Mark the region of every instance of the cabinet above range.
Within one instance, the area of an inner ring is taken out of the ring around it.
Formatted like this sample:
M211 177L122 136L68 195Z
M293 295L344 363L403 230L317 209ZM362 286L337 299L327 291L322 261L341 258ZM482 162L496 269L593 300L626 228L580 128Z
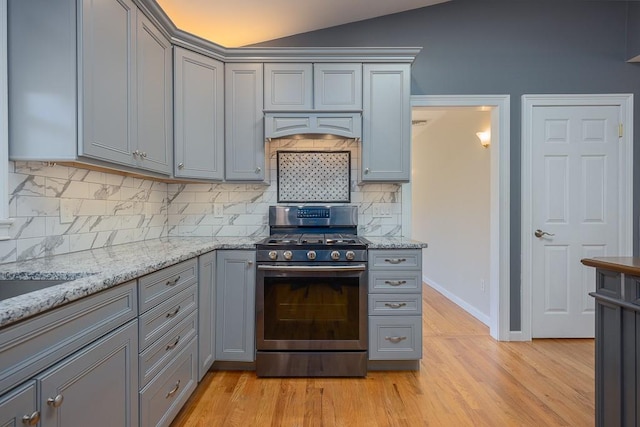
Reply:
M155 0L63 0L55 2L9 0L9 123L11 160L83 163L170 180L243 181L270 183L267 139L307 133L326 134L355 139L371 139L368 151L385 153L362 165L361 181L408 181L409 173L405 160L410 141L407 133L396 132L410 127L409 96L393 96L392 119L384 119L387 114L366 104L367 99L380 99L367 94L366 66L396 65L409 68L420 48L242 48L228 49L181 31L169 20ZM387 163L389 152L399 159L391 161L394 173L377 173L376 167ZM388 123L398 117L395 101L403 103L402 124ZM370 126L368 117L380 121ZM395 173L397 164L406 169Z

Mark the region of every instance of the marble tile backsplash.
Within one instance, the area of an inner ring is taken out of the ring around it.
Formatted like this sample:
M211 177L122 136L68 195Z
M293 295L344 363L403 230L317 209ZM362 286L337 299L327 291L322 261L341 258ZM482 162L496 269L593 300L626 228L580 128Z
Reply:
M136 178L60 165L48 166L40 162L9 162L9 216L15 220L10 230L10 240L0 241L0 263L28 260L41 257L169 236L228 237L239 236L259 237L268 235L268 206L277 204L277 150L351 151L351 203L359 206L359 234L373 236L401 236L401 186L394 184L356 184L360 165L360 143L349 140L295 140L283 139L270 142L268 146L270 157L270 184L200 183L176 184ZM374 209L390 213L390 217L374 218Z

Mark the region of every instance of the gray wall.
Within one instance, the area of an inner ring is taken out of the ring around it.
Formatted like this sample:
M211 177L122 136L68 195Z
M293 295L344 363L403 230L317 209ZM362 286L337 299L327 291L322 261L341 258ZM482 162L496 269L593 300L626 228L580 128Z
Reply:
M637 35L640 22L632 28L627 27L627 15L631 2L606 0L455 0L421 9L270 41L260 46L320 47L365 46L422 46L423 50L416 59L412 71L412 95L466 94L509 94L511 98L511 248L511 330L520 330L520 217L521 95L551 93L632 93L640 100L640 64L627 63L627 32ZM638 216L640 204L640 167L636 167L634 179L634 254L638 254ZM634 164L640 164L640 113L635 109Z

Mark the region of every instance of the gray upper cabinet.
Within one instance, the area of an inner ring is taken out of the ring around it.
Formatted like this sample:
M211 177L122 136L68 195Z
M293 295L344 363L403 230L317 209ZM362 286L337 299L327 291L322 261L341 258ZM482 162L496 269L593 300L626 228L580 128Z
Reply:
M10 158L15 160L80 161L107 166L114 164L168 174L172 140L172 120L170 43L144 16L131 0L38 0L30 1L10 0L8 10L10 98ZM39 95L36 103L33 99L34 93Z
M79 102L82 106L82 136L79 146L79 154L124 164L130 164L136 161L133 157L135 111L129 107L134 104L134 98L136 83L135 78L136 7L131 0L110 1L84 0L80 3L82 9L81 44L82 48L81 65L82 73Z
M410 177L411 110L410 103L410 64L363 64L363 127L362 150L362 181L388 182L408 182Z
M349 64L317 63L314 66L314 109L318 110L333 111L358 111L362 109L362 64L358 63Z
M264 135L263 96L263 65L259 63L226 63L225 68L225 176L227 180L236 181L268 181L268 166Z
M265 68L265 102L264 111L360 111L362 107L362 64L358 63L290 63L280 64L266 63Z
M172 72L172 55L171 44L143 13L137 13L137 42L136 46L137 88L137 145L138 153L134 156L138 167L166 174L171 174L171 157L173 145Z
M307 111L313 109L313 101L312 97L313 85L313 65L309 63L266 63L264 66L265 77L264 94L264 110L269 111Z
M219 61L179 47L174 47L175 133L175 162L174 173L176 177L224 180L224 64Z

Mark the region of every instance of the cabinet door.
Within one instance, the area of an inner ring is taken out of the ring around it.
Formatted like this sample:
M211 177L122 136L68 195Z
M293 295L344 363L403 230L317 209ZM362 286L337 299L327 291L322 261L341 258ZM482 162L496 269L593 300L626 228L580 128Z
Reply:
M199 256L199 280L198 287L199 291L198 332L198 350L199 354L198 377L198 382L202 379L215 360L215 324L216 302L216 289L215 285L216 273L216 252L214 251Z
M320 63L314 65L314 108L318 110L341 111L353 111L362 109L362 64L326 64Z
M135 111L131 106L135 105L135 59L136 7L131 0L82 0L82 31L81 56L82 70L79 100L81 104L81 118L82 136L79 143L79 154L99 159L127 165L135 165L133 157L135 130Z
M268 180L268 163L267 163L264 137L263 92L263 71L262 64L238 64L226 63L225 68L225 109L226 115L225 138L226 180L239 180L262 181Z
M255 360L255 282L256 278L255 269L255 251L217 251L216 306L216 360L251 362Z
M138 386L137 321L133 321L74 354L36 377L40 390L41 426L79 426L90 425L94 427L127 426L138 426Z
M311 110L313 106L312 93L313 87L312 76L313 68L312 64L301 64L287 63L279 64L268 63L264 65L265 78L264 97L264 109L268 111L290 111Z
M138 155L134 156L137 161L137 167L163 173L170 174L171 154L173 137L172 126L173 122L172 109L172 69L171 44L143 13L138 13L137 22L136 56L137 78L137 145Z
M37 409L36 385L34 380L29 382L15 390L7 393L0 397L0 426L4 426L37 425L41 413Z
M175 162L174 173L176 177L182 177L220 180L224 179L224 67L223 63L199 54L175 46L175 78L174 82L175 100Z
M411 110L410 105L410 64L363 64L363 127L362 150L362 181L371 181L408 182L410 177Z

